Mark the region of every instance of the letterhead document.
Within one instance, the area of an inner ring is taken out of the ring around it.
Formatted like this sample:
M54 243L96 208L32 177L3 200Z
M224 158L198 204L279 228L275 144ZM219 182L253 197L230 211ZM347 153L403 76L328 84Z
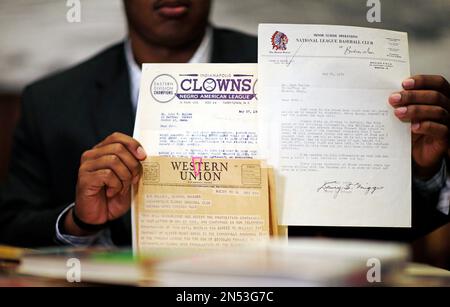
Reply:
M260 24L258 33L259 113L261 154L277 172L276 181L280 225L342 226L395 227L411 227L411 151L410 124L399 122L388 103L388 97L392 92L401 90L401 82L410 75L407 33L346 26Z
M256 89L257 85L257 64L144 64L142 70L141 87L137 112L134 135L143 145L150 156L219 158L255 158L258 153L258 140L257 101Z

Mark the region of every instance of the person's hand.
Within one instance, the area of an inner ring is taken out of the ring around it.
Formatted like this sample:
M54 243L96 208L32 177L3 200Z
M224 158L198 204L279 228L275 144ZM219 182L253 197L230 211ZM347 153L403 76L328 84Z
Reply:
M395 109L395 115L402 121L412 123L412 156L414 163L413 170L416 177L423 179L428 179L438 172L443 158L447 152L448 148L448 130L450 106L450 86L447 80L441 76L429 75L418 75L406 80L402 83L404 90L398 93L392 94L389 98L389 102Z
M130 187L138 182L142 172L141 161L146 158L146 154L140 143L128 136L120 133L114 133L90 150L83 153L79 170L76 191L75 210L76 215L83 223L95 225L100 225L118 218L122 216L129 210L131 201ZM78 227L73 220L72 212L66 215L64 227L66 232L73 235L81 236L91 234L88 232Z

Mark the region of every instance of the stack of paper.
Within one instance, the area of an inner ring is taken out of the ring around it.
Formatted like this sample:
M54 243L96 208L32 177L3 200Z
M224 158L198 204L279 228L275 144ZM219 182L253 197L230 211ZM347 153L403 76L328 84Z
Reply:
M169 286L216 286L220 287L233 286L242 286L246 287L259 286L344 286L373 285L369 281L377 280L382 282L402 270L409 255L407 246L390 243L384 243L338 240L303 239L286 242L274 241L250 247L204 254L162 263L156 267L156 279L160 285Z
M197 161L185 158L149 157L143 164L144 174L133 198L134 242L133 246L138 254L152 252L156 249L186 249L191 250L233 247L266 240L271 236L279 235L274 197L272 173L261 160L225 159L201 159Z
M382 284L398 279L409 256L409 249L402 244L316 239L304 239L287 241L271 240L256 244L212 251L199 250L195 251L177 250L170 252L154 252L145 258L135 258L131 250L103 249L55 249L43 250L24 255L18 273L66 281L80 281L86 283L98 283L143 286L197 286L202 287L221 286L244 287L267 286L319 286L342 285L346 286L379 285L379 283L369 283L368 279L378 281Z
M279 234L273 175L263 160L258 160L258 134L257 73L255 64L144 64L134 133L134 137L143 145L150 158L143 162L144 175L133 195L133 244L135 251L139 253L156 249L205 249L231 247L269 239L270 234L275 236Z

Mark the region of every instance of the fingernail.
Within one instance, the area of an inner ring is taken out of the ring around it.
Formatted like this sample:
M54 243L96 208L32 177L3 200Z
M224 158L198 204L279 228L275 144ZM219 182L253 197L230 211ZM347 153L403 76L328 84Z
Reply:
M407 113L407 107L400 107L395 109L395 113L398 115L403 115Z
M144 159L147 155L144 149L140 146L139 146L136 151L137 151L138 157L142 159Z
M412 130L418 130L420 127L420 123L415 123L411 125Z
M407 79L402 82L402 85L404 89L413 89L415 84L415 80L410 78L411 79Z
M396 104L400 102L402 97L400 93L395 93L389 96L389 102L392 104Z
M139 180L139 176L136 176L134 177L132 182L134 183L132 184L137 184Z

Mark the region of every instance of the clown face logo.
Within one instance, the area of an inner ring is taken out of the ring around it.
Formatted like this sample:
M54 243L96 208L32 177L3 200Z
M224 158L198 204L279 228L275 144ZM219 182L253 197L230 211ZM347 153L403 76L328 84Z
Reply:
M284 33L277 31L272 35L271 41L272 43L273 50L285 50L287 49L288 37Z

